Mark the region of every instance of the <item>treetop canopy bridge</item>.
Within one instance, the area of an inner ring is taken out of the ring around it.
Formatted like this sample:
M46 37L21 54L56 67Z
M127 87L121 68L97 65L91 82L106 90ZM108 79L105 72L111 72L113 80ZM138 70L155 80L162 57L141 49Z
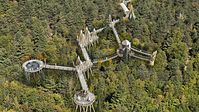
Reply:
M131 46L131 43L127 40L121 41L117 32L115 25L116 24L120 21L119 19L115 20L112 19L111 15L109 15L109 27L112 28L114 34L116 38L117 42L119 46L115 55L111 57L107 57L103 60L99 60L95 59L91 60L87 51L86 48L91 46L98 41L99 38L97 34L103 31L106 27L101 28L97 30L94 29L91 33L87 27L84 32L81 29L79 36L77 36L77 41L81 49L85 61L82 61L79 56L77 60L78 64L73 67L60 66L54 65L49 65L45 63L42 61L34 59L35 60L30 60L25 62L22 66L24 69L26 75L26 79L30 81L30 73L33 73L41 71L43 69L51 69L67 71L73 71L77 73L82 89L82 90L77 92L74 96L74 101L76 104L76 111L79 110L85 112L91 111L95 111L93 105L95 101L95 95L89 91L89 89L84 76L86 71L91 71L93 64L100 62L105 62L114 59L118 57L132 57L140 59L146 61L148 61L151 66L153 66L156 57L157 51L156 51L151 54L140 50ZM127 7L127 4L130 2L125 0L120 4L124 11L126 15L126 17L131 18L132 15L135 20L135 16L132 9L130 12Z

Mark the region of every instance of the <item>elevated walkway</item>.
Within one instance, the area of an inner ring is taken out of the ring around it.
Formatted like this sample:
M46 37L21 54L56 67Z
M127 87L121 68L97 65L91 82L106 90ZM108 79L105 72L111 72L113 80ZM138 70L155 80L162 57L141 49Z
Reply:
M118 55L117 55L110 57L106 57L105 59L101 60L93 60L93 62L94 64L100 62L102 63L107 61L112 60L118 57Z
M111 27L113 31L116 38L117 42L119 45L120 48L121 46L121 41L119 37L119 33L118 35L116 28L115 30L115 24L119 22L119 18L118 20L112 20L112 18L110 14L109 16L109 27Z
M87 52L85 47L83 47L80 43L80 47L81 49L85 60L88 61L90 60L90 58Z
M133 47L131 47L131 50L138 53L148 56L150 56L152 55L146 52L147 51L138 50L137 48Z
M85 79L83 74L82 71L81 71L77 69L78 77L79 79L83 90L88 91L88 86Z
M46 64L45 63L44 68L51 69L61 70L68 71L76 71L76 68L72 67L59 66L55 65L50 65Z

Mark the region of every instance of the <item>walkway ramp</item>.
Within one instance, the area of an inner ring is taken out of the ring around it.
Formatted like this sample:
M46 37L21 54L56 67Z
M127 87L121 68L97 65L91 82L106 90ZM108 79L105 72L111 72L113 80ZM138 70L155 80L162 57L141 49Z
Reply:
M148 56L150 56L152 55L144 51L140 50L136 49L138 48L131 47L131 50L138 53Z
M117 43L119 44L119 47L121 47L121 41L119 37L119 33L118 35L116 28L115 30L115 24L119 22L119 19L115 20L112 20L112 18L110 14L109 17L109 27L111 27L113 31L115 36L116 36Z
M88 91L88 86L85 79L83 74L81 70L77 70L78 76L79 79L83 90Z
M76 68L72 67L59 66L55 65L50 65L46 64L45 63L44 68L51 69L61 70L68 71L76 71Z
M107 61L112 60L118 57L118 55L117 55L110 57L106 57L105 59L101 60L93 60L93 62L94 64L100 62L102 63Z
M117 42L119 45L120 47L121 45L121 41L117 32L115 28L116 27L112 27L112 29L116 38Z
M84 57L86 61L90 60L90 59L85 47L83 47L80 43L80 47L82 51Z

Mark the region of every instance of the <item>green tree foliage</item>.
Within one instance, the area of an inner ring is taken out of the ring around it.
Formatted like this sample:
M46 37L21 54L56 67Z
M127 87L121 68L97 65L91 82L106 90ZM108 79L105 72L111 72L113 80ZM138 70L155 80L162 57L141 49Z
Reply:
M76 41L76 37L87 25L90 31L96 28L108 27L102 32L98 34L100 38L98 44L88 49L89 54L92 59L101 59L105 57L114 55L118 45L115 40L115 37L112 31L108 26L108 17L110 13L114 17L122 21L115 26L122 40L126 39L132 42L132 45L146 51L153 52L157 49L158 53L153 67L149 66L146 62L131 58L125 64L122 59L118 58L106 63L100 63L92 68L94 73L87 81L89 85L89 90L96 94L97 99L94 105L97 112L129 112L133 111L138 112L199 112L199 96L198 98L199 79L199 15L198 17L199 3L197 0L131 0L137 18L126 21L122 20L124 13L119 4L120 0L24 0L1 0L0 3L0 111L6 111L11 112L18 111L22 112L33 111L47 111L72 112L74 107L73 96L75 92L81 88L75 73L55 70L43 70L39 73L31 74L31 82L29 87L23 82L24 76L23 70L21 66L24 61L31 59L38 59L46 62L52 64L72 66L78 55L82 56ZM46 76L42 81L41 76Z
M64 105L64 101L62 97L58 94L54 93L55 94L50 94L45 92L22 85L18 82L13 81L11 82L7 82L1 83L0 88L1 92L0 96L1 100L1 107L2 105L1 111L7 111L11 110L16 111L40 111L38 112L47 111L52 111L65 112L69 112L72 110L67 108Z
M135 38L133 38L132 42L134 46L138 46L140 43L139 39Z
M186 44L181 42L177 43L175 43L170 46L172 47L169 47L167 51L169 60L173 59L177 59L183 62L184 61L185 63L185 61L188 57L188 49Z

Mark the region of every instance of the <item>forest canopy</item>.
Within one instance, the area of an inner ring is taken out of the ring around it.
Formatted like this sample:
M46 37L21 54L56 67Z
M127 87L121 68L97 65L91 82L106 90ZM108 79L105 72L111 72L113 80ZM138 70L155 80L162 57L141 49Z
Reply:
M43 70L42 73L36 73L31 76L31 81L28 85L24 79L24 72L22 68L22 63L30 59L36 59L44 61L50 64L55 64L69 66L73 66L73 62L76 61L78 55L83 56L77 44L76 38L80 31L87 26L91 30L100 28L108 25L108 19L110 13L113 18L122 20L122 21L115 26L122 40L127 39L131 41L133 46L145 51L152 52L157 50L158 52L154 66L149 66L146 62L132 58L127 62L121 59L112 60L105 63L99 63L92 68L93 74L87 81L89 85L89 89L96 95L97 99L94 105L97 112L199 112L199 0L132 0L131 3L134 8L136 19L123 20L124 15L122 8L119 6L120 0L0 0L0 111L19 112L35 111L42 112L56 111L61 112L73 112L75 107L73 100L73 96L76 90L81 89L76 73L53 70ZM89 54L92 59L100 59L106 56L112 55L118 47L112 29L108 28L99 34L100 39L98 44L89 49ZM40 78L45 74L45 79Z

